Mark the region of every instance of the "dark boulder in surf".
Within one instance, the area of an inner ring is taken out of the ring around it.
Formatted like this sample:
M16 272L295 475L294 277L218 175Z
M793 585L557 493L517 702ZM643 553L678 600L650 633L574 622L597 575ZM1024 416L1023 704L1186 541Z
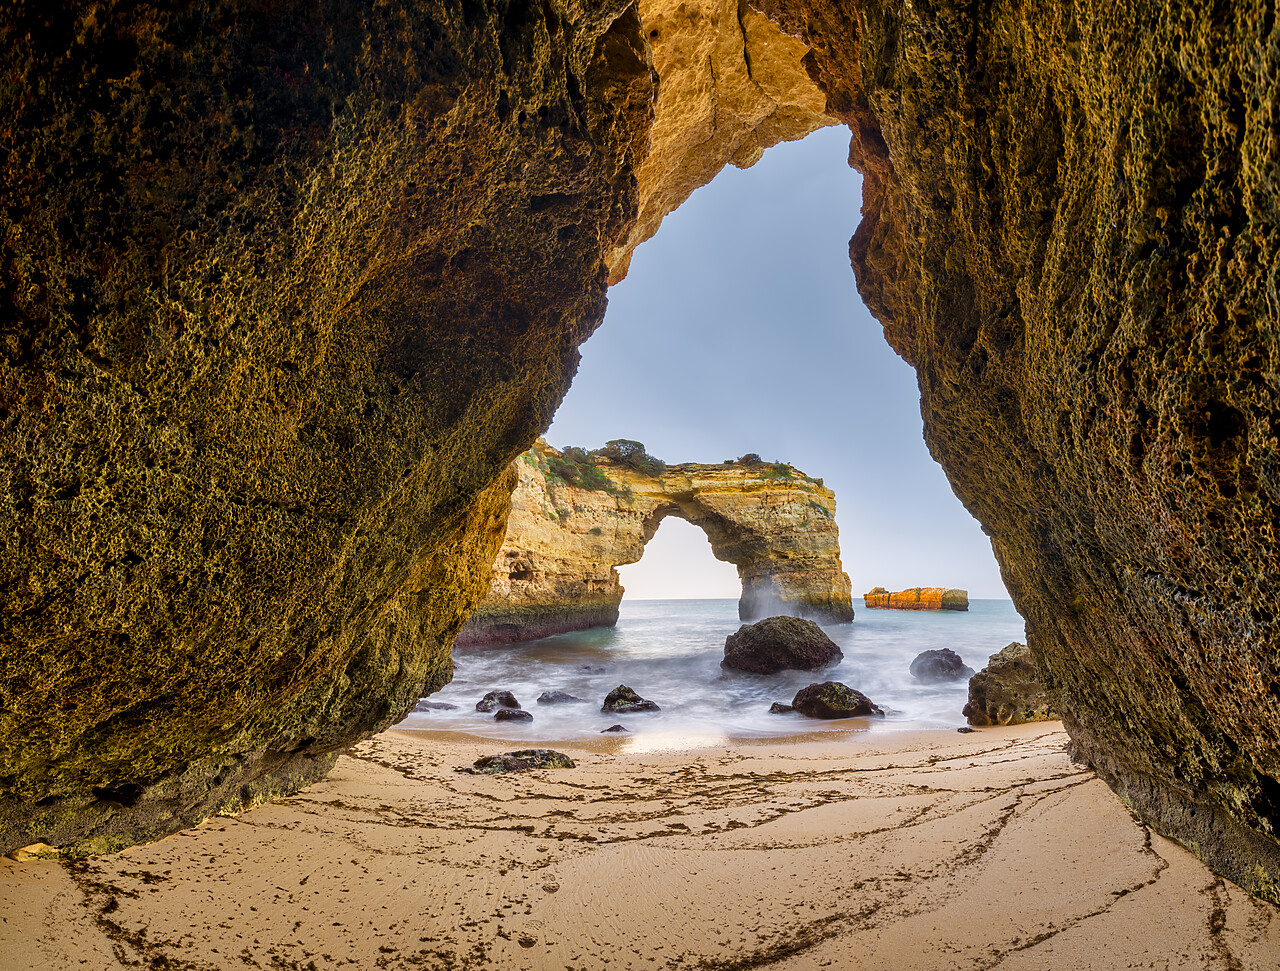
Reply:
M641 697L630 687L624 685L620 685L607 695L601 708L601 712L612 713L622 713L655 712L661 710L657 704Z
M833 719L864 716L884 716L884 711L864 694L840 682L829 681L811 684L797 692L793 701L795 710L806 716L825 719Z
M921 653L910 664L910 673L916 679L923 682L955 681L973 676L974 670L966 666L960 656L950 649L945 648L940 650L929 650Z
M476 705L476 711L489 712L499 708L520 709L521 705L510 691L500 690L488 692Z
M727 637L721 666L754 673L769 674L784 670L815 670L841 660L844 656L840 649L813 621L790 616L773 616L753 624L741 626L737 632Z

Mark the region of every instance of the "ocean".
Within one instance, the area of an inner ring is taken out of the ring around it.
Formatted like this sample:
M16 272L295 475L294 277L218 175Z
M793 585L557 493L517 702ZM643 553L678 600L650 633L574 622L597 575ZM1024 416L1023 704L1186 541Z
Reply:
M873 731L956 728L966 724L961 711L967 699L967 679L941 684L920 684L909 673L910 662L923 650L951 648L975 671L1011 641L1024 640L1024 622L1009 600L971 600L969 612L870 610L855 598L855 621L822 628L845 652L842 662L815 672L786 671L771 675L757 675L720 668L725 638L738 629L737 600L623 600L618 625L505 646L454 649L454 681L425 701L458 706L453 710L414 711L398 727L434 731L450 731L514 741L587 738L619 722L637 736L653 735L672 740L686 739L771 737L855 729ZM772 701L790 703L796 691L814 681L838 680L863 692L888 712L885 718L828 721L768 712ZM475 711L475 704L490 690L509 690L534 717L532 722L496 722L492 714ZM623 683L661 707L660 712L619 715L599 712L606 693ZM587 700L585 704L541 705L535 700L543 691L562 691Z

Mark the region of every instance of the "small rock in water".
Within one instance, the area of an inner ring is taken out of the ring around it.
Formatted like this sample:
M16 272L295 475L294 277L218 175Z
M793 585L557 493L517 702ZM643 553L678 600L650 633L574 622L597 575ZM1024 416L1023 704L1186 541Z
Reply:
M554 691L550 692L543 692L536 700L538 704L547 704L586 703L586 700L561 691Z
M972 669L965 666L961 657L952 650L944 648L940 650L929 650L921 653L912 662L910 668L911 675L918 680L926 682L953 681L971 677L975 674Z
M454 771L471 774L495 774L543 768L575 768L575 763L567 756L554 750L535 749L511 752L500 755L488 756L476 760L473 767L457 769Z
M495 721L532 721L533 717L532 713L520 709L504 708L497 709L494 716Z
M829 681L811 684L797 692L793 701L794 710L809 717L828 719L875 715L884 716L883 710L862 693L839 682Z
M441 711L448 711L457 710L459 706L443 702L434 702L423 699L416 704L413 711L418 712L423 712L436 710Z
M647 712L655 712L661 709L655 702L644 699L628 686L620 685L607 695L601 708L602 712L624 713Z
M795 708L791 705L786 704L779 702L773 702L769 710L769 713L774 714L786 714L794 712Z
M500 690L487 693L480 702L476 703L476 711L489 712L499 708L520 709L521 705L510 691Z
M630 730L620 724L616 724L601 731L601 733L630 733Z
M815 670L843 659L841 650L814 621L788 616L774 616L749 625L742 625L737 632L727 637L721 667L768 675L786 669Z

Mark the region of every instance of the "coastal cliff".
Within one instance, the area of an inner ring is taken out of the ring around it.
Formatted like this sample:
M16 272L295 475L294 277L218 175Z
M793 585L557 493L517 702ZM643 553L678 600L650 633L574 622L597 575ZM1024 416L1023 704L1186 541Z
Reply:
M863 595L866 608L875 609L929 610L945 610L968 611L968 600L967 591L953 588L917 587L893 593L882 587L877 587Z
M637 562L663 519L675 515L705 530L716 558L735 564L743 585L738 616L747 621L773 613L787 613L833 624L853 619L849 581L841 566L833 491L788 466L762 462L665 465L644 454L642 447L630 449L630 463L620 453L559 451L540 440L512 464L517 476L506 536L493 565L490 592L456 638L458 646L505 643L615 623L623 592L616 566Z
M550 421L630 250L693 185L777 139L837 117L851 128L850 160L863 174L863 215L849 250L862 298L918 376L926 440L960 498L985 528L1028 632L1028 646L1078 751L1145 820L1254 892L1280 900L1280 595L1274 582L1280 499L1280 315L1273 278L1280 247L1274 80L1280 73L1280 27L1266 4L1133 1L972 5L758 0L680 22L693 57L666 56L657 19L682 9L615 2L211 3L8 5L0 13L3 192L0 283L0 849L41 841L78 853L118 848L298 787L324 774L343 747L399 719L422 688L449 679L449 644L489 585L513 482L506 469ZM782 107L731 113L737 135L721 138L721 77L778 105L822 103L821 114L779 129Z

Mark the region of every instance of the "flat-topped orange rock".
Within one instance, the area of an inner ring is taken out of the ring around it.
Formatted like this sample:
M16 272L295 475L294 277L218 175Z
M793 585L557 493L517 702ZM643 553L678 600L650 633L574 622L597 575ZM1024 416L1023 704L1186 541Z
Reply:
M962 589L934 587L916 587L893 593L882 587L877 587L863 595L866 608L879 609L927 610L945 610L968 611L968 592Z

